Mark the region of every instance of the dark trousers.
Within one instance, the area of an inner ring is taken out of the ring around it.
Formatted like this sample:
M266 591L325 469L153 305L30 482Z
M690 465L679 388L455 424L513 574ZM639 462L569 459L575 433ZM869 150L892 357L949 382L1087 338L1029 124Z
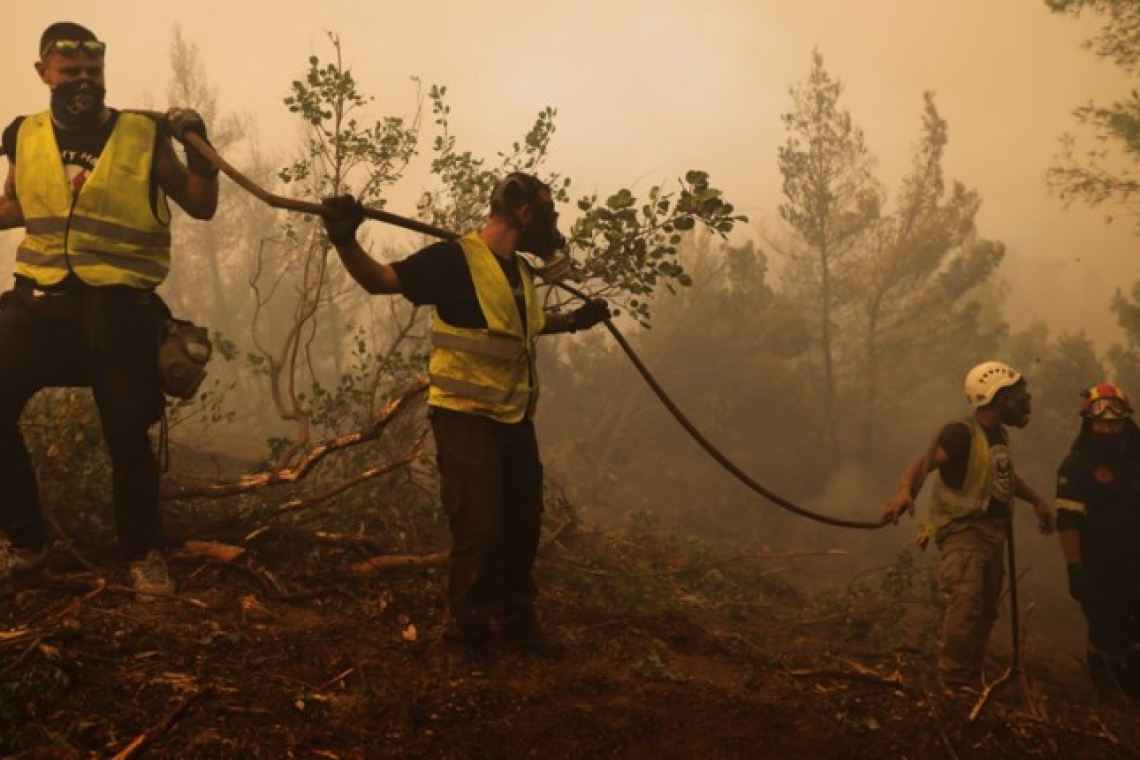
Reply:
M45 294L22 285L0 297L0 529L15 546L40 549L47 537L33 465L18 422L29 399L44 387L91 386L113 470L113 504L120 548L131 557L162 544L163 532L159 508L159 465L149 437L149 429L161 417L164 401L159 384L156 357L164 306L153 292L123 289L84 289L60 294Z
M543 472L533 423L529 420L507 425L478 415L433 408L431 418L441 480L443 506L447 514L452 537L450 556L448 599L451 619L446 636L452 641L474 641L487 638L494 617L509 629L536 625L534 602L538 591L531 575L539 544L543 506Z
M1088 580L1081 606L1088 625L1088 665L1094 685L1103 693L1113 693L1119 690L1140 701L1140 566L1131 558L1123 562L1102 562L1095 554L1085 559Z

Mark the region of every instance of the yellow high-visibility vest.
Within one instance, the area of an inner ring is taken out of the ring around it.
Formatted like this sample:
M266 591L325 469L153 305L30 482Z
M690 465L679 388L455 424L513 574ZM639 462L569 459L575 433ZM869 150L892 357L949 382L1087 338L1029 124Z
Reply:
M960 489L951 488L936 470L932 489L931 518L937 535L952 522L965 518L980 518L986 513L994 490L994 476L989 443L982 425L971 417L963 421L969 426L971 437L971 447L964 481Z
M140 114L121 113L100 156L76 197L68 181L48 111L25 118L19 129L15 166L15 189L25 217L26 235L16 251L15 272L46 287L60 282L70 271L91 286L122 285L141 288L152 288L165 280L170 268L170 211L165 194L159 187L155 213L151 206L150 191L156 129L155 121Z
M539 303L530 271L521 259L515 258L522 281L526 306L526 326L522 321L509 283L494 254L476 233L470 233L459 240L471 273L480 307L487 322L486 329L457 328L440 318L437 309L433 316L429 398L429 405L482 415L506 423L514 423L533 415L538 394L535 354L536 340L544 325L545 315Z

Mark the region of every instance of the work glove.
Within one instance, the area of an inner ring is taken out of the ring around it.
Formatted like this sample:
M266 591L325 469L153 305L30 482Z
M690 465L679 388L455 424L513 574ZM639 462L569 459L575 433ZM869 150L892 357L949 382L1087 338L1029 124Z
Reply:
M1078 602L1083 602L1085 595L1085 587L1087 583L1087 579L1083 567L1080 563L1072 563L1067 565L1068 590L1071 597Z
M187 165L190 171L203 177L211 179L217 176L219 170L209 160L195 149L186 139L187 134L193 133L210 145L204 121L198 112L192 109L184 108L171 108L166 112L165 119L172 135L184 145L186 150Z
M589 300L569 314L570 333L591 328L601 322L610 318L611 314L606 300L598 298Z
M351 195L342 195L322 199L322 205L334 212L321 216L330 242L337 247L354 241L357 229L364 221L364 209L357 199Z

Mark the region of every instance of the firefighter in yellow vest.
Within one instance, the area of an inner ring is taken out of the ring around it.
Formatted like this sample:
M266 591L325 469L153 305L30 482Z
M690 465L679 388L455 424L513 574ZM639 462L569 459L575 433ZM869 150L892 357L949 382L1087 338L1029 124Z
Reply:
M1029 423L1031 400L1024 377L1003 362L988 361L971 368L965 380L966 396L974 411L970 417L943 425L929 450L908 465L901 475L899 487L887 510L887 517L895 523L904 512L913 515L917 496L928 473L935 472L930 508L934 540L940 551L939 587L945 601L938 665L940 679L947 688L979 688L989 636L996 620L1005 572L1005 549L1015 497L1033 504L1042 534L1053 532L1053 510L1014 470L1006 426L1023 427Z
M159 507L159 468L148 430L160 418L163 405L156 356L167 311L154 290L166 277L170 264L170 198L195 219L211 219L217 206L217 172L205 158L188 149L188 170L176 156L170 136L194 132L206 138L202 118L188 109L171 109L164 125L144 116L122 112L105 106L105 43L80 24L61 22L50 25L41 37L35 69L50 92L50 109L14 120L1 137L9 167L0 204L0 228L25 227L15 254L15 286L0 298L0 546L8 570L34 560L47 541L33 467L18 423L26 402L42 387L91 386L113 468L113 504L120 549L133 561L132 574L138 590L167 591L173 589L160 551L165 541Z
M497 622L502 643L546 657L560 657L564 647L541 627L534 606L537 590L531 573L538 548L543 497L543 473L532 418L538 396L535 349L537 336L589 328L610 317L606 301L595 299L568 313L544 312L536 294L532 271L517 250L548 259L564 245L550 188L532 174L512 173L499 182L492 194L490 214L483 227L456 240L433 244L391 265L373 260L358 244L354 235L363 218L359 204L349 195L324 201L339 212L324 221L330 238L349 274L371 294L401 294L413 303L434 305L430 367L429 411L436 445L443 501L452 535L448 589L449 619L444 638L449 646L451 676L460 677L485 675L489 663L492 627Z

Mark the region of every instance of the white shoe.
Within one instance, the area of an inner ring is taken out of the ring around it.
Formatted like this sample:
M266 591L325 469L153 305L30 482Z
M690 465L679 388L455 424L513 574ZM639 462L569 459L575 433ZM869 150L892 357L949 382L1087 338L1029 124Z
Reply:
M154 601L158 598L155 594L170 596L175 592L175 584L169 574L164 556L159 550L150 550L143 560L133 563L130 570L135 591L139 600L147 602Z

